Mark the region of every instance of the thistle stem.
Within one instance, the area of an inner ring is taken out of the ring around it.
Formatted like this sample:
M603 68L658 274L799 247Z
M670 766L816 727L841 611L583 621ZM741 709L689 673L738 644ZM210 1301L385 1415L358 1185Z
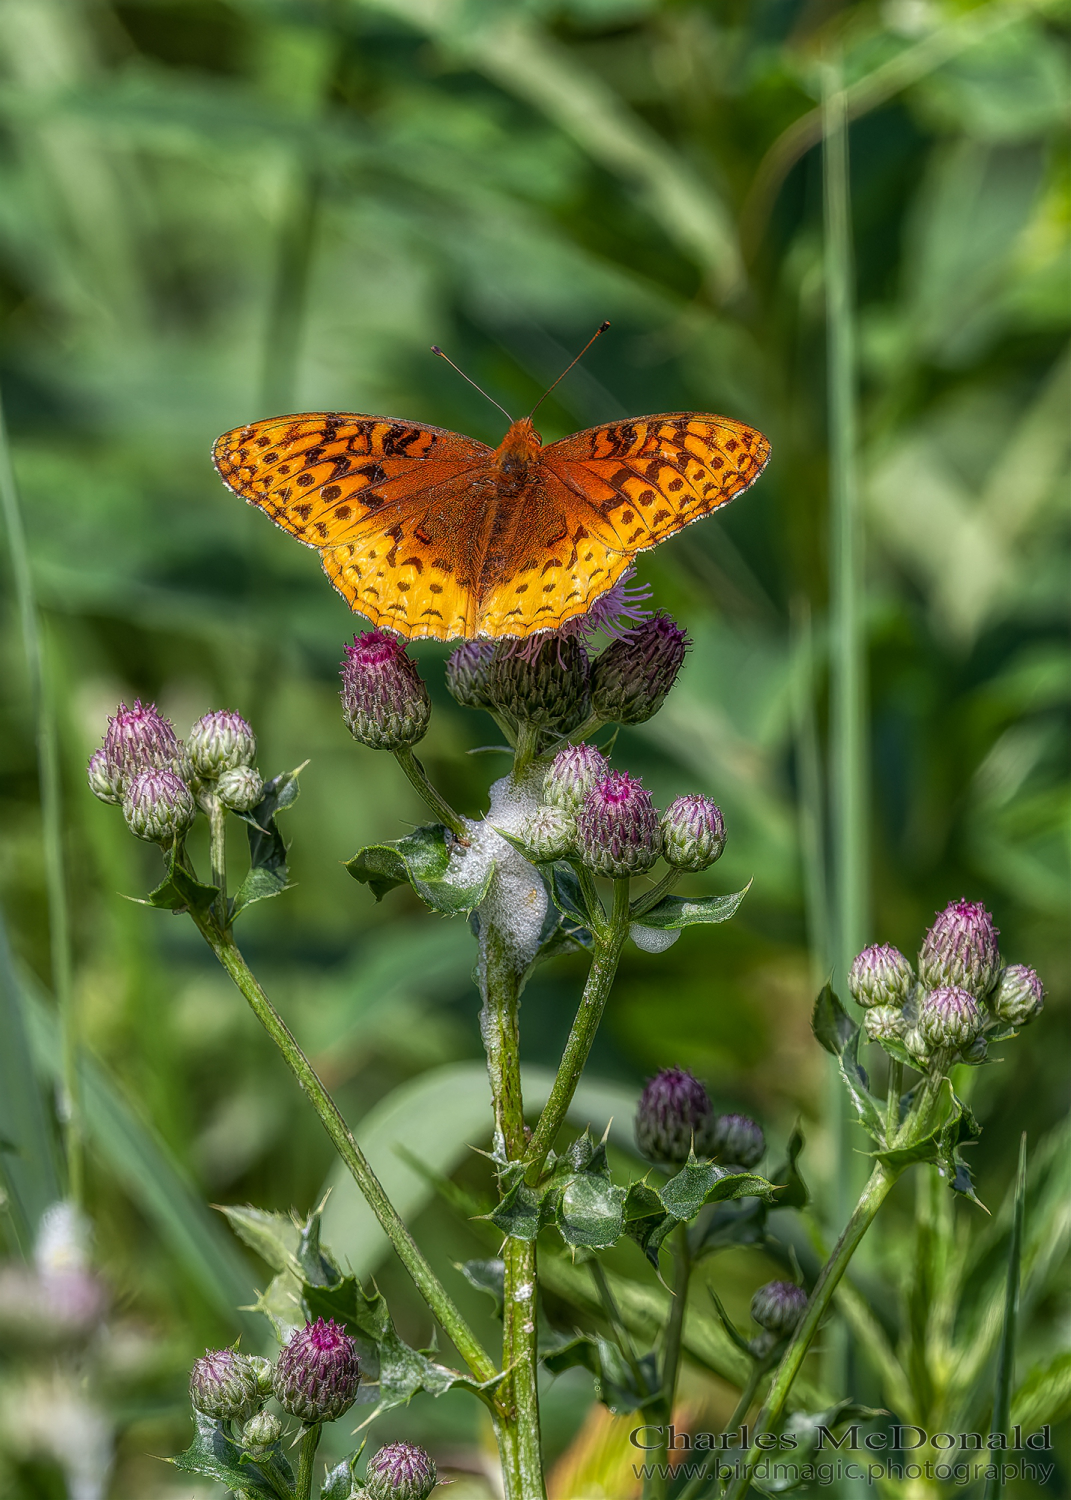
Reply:
M664 896L670 892L680 880L682 871L670 868L660 879L651 890L636 899L630 906L630 920L636 921L641 920L642 916L654 908Z
M903 1085L903 1063L895 1059L890 1059L886 1107L886 1142L891 1145L899 1128L900 1101Z
M216 920L222 931L230 926L230 914L228 909L226 859L226 826L227 810L220 802L217 796L213 795L210 802L209 814L211 881L220 890L215 903Z
M467 843L469 839L469 831L462 819L432 784L422 764L413 752L412 747L406 746L393 751L395 758L408 779L437 818L461 841Z
M724 1429L728 1433L733 1433L744 1420L753 1402L758 1386L766 1367L761 1361L755 1360L738 1402ZM676 1500L695 1500L711 1475L709 1467L694 1476L676 1498Z
M210 917L191 908L191 914L199 930L279 1050L315 1110L339 1154L427 1304L479 1381L491 1381L498 1370L426 1261L391 1202L324 1085L297 1042L248 967L230 932L220 932Z
M684 1322L691 1271L691 1258L687 1223L681 1223L673 1235L676 1266L672 1303L664 1337L659 1408L662 1441L657 1449L652 1450L651 1464L653 1472L644 1483L644 1500L661 1500L666 1495L668 1483L669 1431L672 1421L681 1354Z
M527 1166L526 1180L531 1186L537 1182L552 1146L569 1108L592 1046L613 983L629 924L629 880L615 879L612 912L605 930L595 935L594 953L583 995L550 1094L524 1158Z
M316 1424L305 1429L302 1435L300 1447L299 1464L295 1493L295 1500L311 1500L313 1483L315 1457L321 1435L321 1424Z
M899 1175L899 1170L892 1169L879 1162L874 1168L847 1224L817 1280L803 1317L783 1355L755 1424L752 1445L741 1467L740 1473L727 1490L724 1500L742 1500L750 1486L752 1469L766 1451L757 1446L757 1439L772 1429L780 1418L795 1379L838 1285L854 1253Z

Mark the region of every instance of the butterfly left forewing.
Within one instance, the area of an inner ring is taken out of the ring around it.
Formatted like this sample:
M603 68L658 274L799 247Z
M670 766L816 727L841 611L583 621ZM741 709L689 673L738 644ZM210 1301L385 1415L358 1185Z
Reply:
M606 424L560 440L541 451L541 461L555 482L571 494L575 515L605 544L628 555L647 550L692 522L706 516L748 488L760 474L769 456L769 443L759 431L732 419L697 413L671 413Z
M427 424L401 422L391 418L339 413L310 413L259 421L225 434L214 444L213 460L225 484L306 545L323 549L359 537L368 530L392 525L410 504L419 503L423 493L446 485L487 461L492 450L475 440Z

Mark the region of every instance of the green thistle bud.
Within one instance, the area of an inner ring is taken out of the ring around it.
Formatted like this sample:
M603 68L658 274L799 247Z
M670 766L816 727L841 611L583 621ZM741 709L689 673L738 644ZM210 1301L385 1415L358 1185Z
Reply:
M760 1327L770 1333L783 1338L794 1332L806 1310L808 1298L803 1288L783 1281L774 1281L760 1287L753 1297L751 1304L751 1316Z
M487 640L474 639L465 642L454 651L447 660L445 672L447 688L456 701L463 706L475 709L490 709L492 705L488 690L491 663L495 653L494 643Z
M593 711L604 721L630 725L646 722L660 709L680 670L689 642L685 632L665 613L660 610L643 623L611 643L597 658L592 669L591 693Z
M431 714L430 698L414 662L407 654L401 639L377 629L354 636L353 646L345 646L346 658L341 667L343 717L353 737L370 748L393 751L416 744L426 734Z
M990 1005L997 1018L1007 1024L1022 1027L1035 1018L1043 1008L1045 992L1041 980L1034 970L1024 965L1012 965L1002 971L995 990L990 998Z
M874 1005L867 1009L863 1019L864 1028L869 1039L880 1044L890 1040L903 1040L908 1029L908 1023L902 1010L894 1005Z
M216 794L223 806L233 811L244 813L251 812L262 799L264 788L263 780L257 770L250 766L243 766L222 772L216 784Z
M637 779L624 772L609 772L588 794L576 818L577 850L581 859L595 874L615 878L642 874L656 862L661 852L661 838L657 813L650 794Z
M195 820L196 808L193 798L184 781L171 770L148 769L137 773L129 783L123 798L123 811L128 826L135 835L147 841L168 844L185 835Z
M564 858L573 850L576 834L575 818L563 809L550 806L542 806L531 815L522 829L521 838L528 847L532 859L537 862L550 862Z
M709 1152L713 1159L725 1165L735 1165L749 1170L761 1160L766 1148L764 1132L759 1124L749 1117L741 1114L727 1114L719 1117L714 1121L710 1136Z
M250 1418L243 1427L241 1437L242 1445L255 1456L269 1449L280 1440L283 1430L282 1424L276 1416L266 1411L261 1411Z
M425 1450L413 1444L398 1442L382 1447L369 1461L364 1481L364 1490L369 1500L427 1500L438 1483L436 1466Z
M906 1030L902 1038L904 1046L914 1059L917 1066L924 1068L929 1062L932 1050L929 1043L919 1027L915 1026Z
M245 1422L259 1410L263 1401L259 1388L256 1369L249 1358L230 1348L207 1352L195 1362L191 1372L189 1392L191 1402L197 1411L217 1421L233 1420Z
M961 1048L969 1044L982 1028L982 1015L974 996L964 989L953 986L944 986L928 992L919 1011L918 1030L932 1049Z
M903 1006L914 987L914 973L905 956L890 944L868 946L852 963L848 977L848 989L860 1006Z
M586 651L577 638L547 634L520 645L515 642L497 646L489 668L488 693L493 705L516 720L564 735L579 726L588 715L590 666Z
M256 754L256 738L249 724L236 712L219 710L206 713L191 728L186 745L186 756L190 774L198 780L214 780L224 772L253 764Z
M96 797L107 803L118 804L122 803L122 793L119 781L109 766L105 750L101 748L93 753L87 766L87 776L89 787Z
M592 746L583 743L564 747L555 757L544 780L544 796L547 803L570 813L578 812L592 788L609 773L609 766L604 756Z
M681 870L696 872L707 868L721 856L725 846L725 828L721 811L711 799L695 793L677 798L662 815L661 824L663 857L669 865Z

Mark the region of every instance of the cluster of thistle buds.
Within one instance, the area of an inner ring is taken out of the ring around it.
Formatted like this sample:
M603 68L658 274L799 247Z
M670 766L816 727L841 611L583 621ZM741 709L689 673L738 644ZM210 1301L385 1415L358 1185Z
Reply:
M864 1026L868 1037L896 1056L903 1050L921 1071L946 1067L953 1061L983 1062L990 1041L1008 1037L1035 1018L1043 1008L1044 988L1035 970L1020 964L1004 966L998 947L998 931L983 905L959 899L938 913L921 946L916 971L902 953L890 945L875 945L864 950L852 963L847 984L854 999L865 1009Z
M446 668L447 689L462 706L489 711L512 739L527 728L540 746L611 723L635 726L655 715L676 679L689 644L685 634L668 615L659 611L620 635L593 657L581 632L542 633L525 641L467 641L452 653ZM430 719L430 700L425 686L400 637L374 629L354 637L341 666L343 715L353 737L372 748L396 751L413 746L425 736ZM601 613L609 616L620 603L616 599ZM595 629L603 622L601 615L591 623Z
M128 827L139 837L167 848L186 837L200 810L209 814L216 808L242 813L251 812L263 798L264 783L255 766L256 739L251 728L238 713L222 710L207 713L192 726L185 742L179 739L172 723L153 706L136 701L132 709L122 702L109 720L102 747L93 754L86 769L90 788L101 801L121 805Z
M716 1115L705 1086L686 1069L673 1067L662 1070L647 1083L640 1099L635 1120L635 1139L642 1157L666 1169L680 1168L692 1157L713 1161L728 1170L751 1171L764 1156L766 1145L763 1129L748 1116L736 1113Z
M272 1397L286 1416L298 1419L304 1431L344 1417L356 1401L361 1378L360 1361L356 1342L336 1321L320 1318L295 1331L274 1362L230 1348L207 1351L192 1367L189 1387L191 1403L197 1412L215 1422L255 1460L262 1459L283 1440L284 1421L266 1406ZM423 1449L404 1442L384 1446L368 1462L367 1473L356 1493L374 1500L426 1500L438 1482L435 1463Z

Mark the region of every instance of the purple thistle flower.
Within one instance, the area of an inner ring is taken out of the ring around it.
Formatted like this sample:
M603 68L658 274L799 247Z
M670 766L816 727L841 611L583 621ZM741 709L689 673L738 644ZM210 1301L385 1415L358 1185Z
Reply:
M713 1107L704 1086L686 1069L666 1068L648 1082L641 1096L635 1119L635 1138L640 1153L647 1159L668 1166L679 1166L686 1163L694 1146L698 1155L705 1155Z
M369 1461L364 1481L364 1490L370 1500L426 1500L438 1483L437 1468L425 1449L402 1441L383 1446Z
M720 1116L714 1121L710 1135L710 1155L720 1163L750 1169L758 1163L765 1151L765 1137L761 1126L747 1115L731 1113Z
M204 1356L195 1361L191 1372L189 1392L191 1402L197 1411L218 1421L230 1420L245 1421L256 1413L263 1404L255 1363L232 1348L206 1351Z
M805 1312L808 1300L807 1294L802 1287L783 1281L773 1281L759 1288L754 1295L751 1304L751 1315L755 1322L766 1331L779 1337L785 1337L794 1332Z
M501 643L496 647L488 672L488 695L494 707L504 712L517 722L539 726L563 735L577 728L587 716L590 704L589 695L590 664L585 650L578 640L547 633L519 646L517 642Z
M415 663L407 654L401 638L387 632L374 630L353 636L353 646L347 645L341 669L343 717L353 737L370 748L394 751L418 743L427 731L431 709L429 696Z
M981 1029L982 1014L973 995L965 989L953 986L943 986L933 990L925 996L918 1016L918 1030L923 1040L932 1048L960 1048L969 1044Z
M656 862L661 851L661 837L657 813L650 794L637 779L624 772L609 771L588 793L577 815L577 850L582 861L596 874L614 878L642 874Z
M612 639L627 637L637 625L641 625L650 618L651 612L641 606L652 594L651 586L632 584L636 571L630 568L607 592L597 599L586 613L573 617L562 625L559 633L563 635L578 634L588 638L598 632Z
M596 659L592 669L592 709L603 721L624 724L640 724L651 718L660 708L676 679L690 643L686 634L667 613L658 611L641 625L611 643Z
M320 1318L294 1333L280 1354L274 1371L273 1388L275 1397L286 1411L309 1425L331 1421L342 1415L354 1404L361 1376L356 1341L336 1322Z
M910 964L899 950L888 944L870 946L861 952L852 963L848 977L848 988L856 1002L862 1006L894 1005L903 1006L914 987L914 974Z
M146 769L137 773L127 785L123 800L124 817L130 830L141 839L167 845L186 834L194 822L197 809L187 784L174 771L162 769Z
M595 747L583 743L564 747L555 757L544 780L544 797L548 804L570 812L578 811L588 794L596 784L609 774L609 765L605 758Z
M181 770L182 746L170 721L161 716L154 705L143 705L139 698L131 709L121 702L115 715L109 719L103 745L106 773L116 790L121 794L135 775L146 768Z
M464 641L447 659L445 671L447 689L461 706L477 709L489 709L492 705L487 690L490 666L495 650L494 642L482 639Z
M1042 981L1034 970L1024 965L1013 965L1003 970L990 1000L991 1008L998 1019L1008 1024L1020 1027L1032 1020L1039 1014L1043 1007L1045 993Z
M712 799L696 794L689 794L676 799L662 815L661 828L664 860L673 867L687 871L700 871L710 866L721 856L725 845L725 828L721 811Z
M192 775L199 779L213 780L226 772L253 765L256 755L256 738L249 724L235 711L217 710L204 714L191 728L186 744L186 755Z
M990 915L981 903L973 903L961 899L951 903L938 915L925 937L919 957L919 973L924 984L929 988L958 987L968 990L979 999L983 999L994 984L1000 967L997 930Z

